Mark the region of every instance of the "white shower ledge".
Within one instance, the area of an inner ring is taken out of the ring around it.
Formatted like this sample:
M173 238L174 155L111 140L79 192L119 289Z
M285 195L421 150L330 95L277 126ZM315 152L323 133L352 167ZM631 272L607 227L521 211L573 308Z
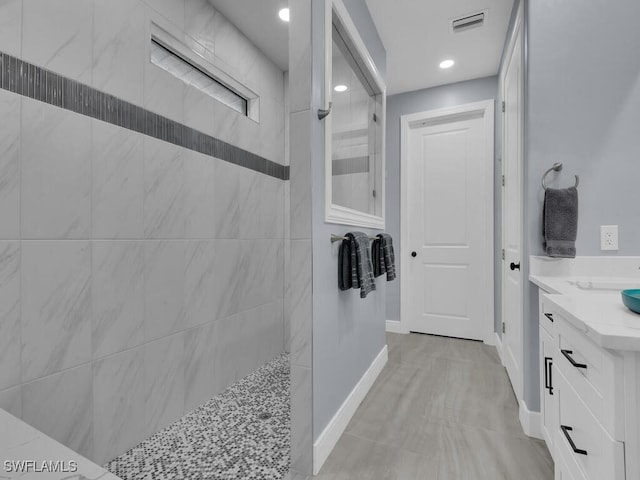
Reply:
M0 409L0 478L28 480L56 480L69 479L104 480L120 480L118 477L47 436L4 410ZM71 461L76 462L78 469L74 472L55 472L41 471L48 469L43 465L43 461L49 465L59 461L68 469ZM31 473L17 472L7 472L7 462L20 462L28 461L33 462L30 466ZM34 466L40 471L36 472Z
M530 261L530 281L550 294L544 296L556 305L557 312L601 347L614 350L640 351L640 316L628 310L622 302L620 290L627 288L640 288L640 257L579 257L569 260L564 259L560 260L531 256Z

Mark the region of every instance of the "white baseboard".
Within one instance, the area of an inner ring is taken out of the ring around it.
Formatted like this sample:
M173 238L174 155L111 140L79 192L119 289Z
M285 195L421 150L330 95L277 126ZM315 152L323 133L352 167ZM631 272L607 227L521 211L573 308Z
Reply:
M394 333L407 334L409 333L409 331L405 329L403 329L401 322L397 320L386 320L386 332Z
M354 414L387 362L388 358L388 352L386 344L364 374L313 445L313 474L316 475L319 471L340 438Z
M541 416L540 412L533 412L529 410L524 400L520 402L519 415L520 422L524 432L528 436L539 439L543 439L541 427Z

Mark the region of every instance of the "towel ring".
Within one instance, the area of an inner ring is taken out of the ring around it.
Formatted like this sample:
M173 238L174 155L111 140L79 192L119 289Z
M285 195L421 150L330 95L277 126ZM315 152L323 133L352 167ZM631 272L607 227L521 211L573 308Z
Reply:
M553 171L557 172L561 171L563 167L563 163L554 163L552 167L547 170L544 174L542 178L542 186L545 191L547 188L546 183L545 185L545 180L548 174ZM575 174L575 183L574 187L577 188L579 184L579 176Z

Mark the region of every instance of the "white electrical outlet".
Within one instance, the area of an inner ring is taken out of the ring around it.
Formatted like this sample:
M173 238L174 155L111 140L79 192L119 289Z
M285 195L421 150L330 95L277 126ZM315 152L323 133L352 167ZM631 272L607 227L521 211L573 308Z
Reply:
M601 245L601 250L616 251L618 250L618 225L603 225L600 227Z

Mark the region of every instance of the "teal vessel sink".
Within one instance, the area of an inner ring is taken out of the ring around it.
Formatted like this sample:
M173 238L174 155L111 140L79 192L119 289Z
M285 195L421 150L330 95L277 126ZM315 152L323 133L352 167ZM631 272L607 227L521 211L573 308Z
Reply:
M640 289L628 289L622 291L621 294L624 305L628 307L632 311L640 314Z

